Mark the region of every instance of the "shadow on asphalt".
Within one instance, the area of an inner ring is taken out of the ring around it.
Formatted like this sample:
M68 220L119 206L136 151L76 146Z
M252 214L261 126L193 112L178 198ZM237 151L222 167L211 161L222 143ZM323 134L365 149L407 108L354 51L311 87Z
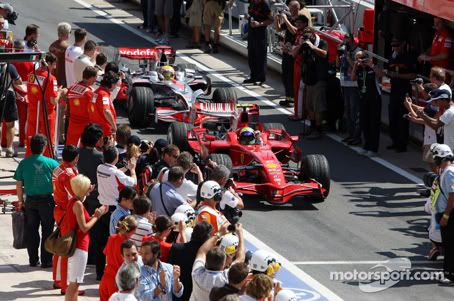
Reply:
M252 211L264 212L275 211L292 211L296 210L303 211L315 211L319 209L314 206L315 203L310 201L308 198L298 197L292 199L288 202L281 205L277 205L271 204L256 196L244 196L245 210Z

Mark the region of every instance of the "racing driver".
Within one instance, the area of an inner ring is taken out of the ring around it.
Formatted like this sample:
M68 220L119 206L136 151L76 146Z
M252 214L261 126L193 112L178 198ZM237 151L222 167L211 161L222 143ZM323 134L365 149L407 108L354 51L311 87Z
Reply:
M161 68L161 74L164 80L168 81L176 79L175 78L175 71L173 67L169 65L166 65Z

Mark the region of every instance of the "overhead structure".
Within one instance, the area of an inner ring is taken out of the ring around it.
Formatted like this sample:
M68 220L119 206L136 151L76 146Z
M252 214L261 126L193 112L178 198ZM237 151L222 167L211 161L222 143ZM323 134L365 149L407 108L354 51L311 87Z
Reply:
M409 7L419 11L423 12L454 22L454 2L450 0L391 0L393 1Z

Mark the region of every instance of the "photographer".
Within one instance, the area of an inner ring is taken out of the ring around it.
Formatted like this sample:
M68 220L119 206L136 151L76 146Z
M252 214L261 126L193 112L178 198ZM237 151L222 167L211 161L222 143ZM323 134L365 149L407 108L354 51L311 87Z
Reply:
M39 26L35 24L26 25L25 34L24 40L26 44L25 47L24 52L35 52L40 51L38 45L39 30Z
M376 156L379 145L380 130L381 102L380 91L377 79L378 75L372 61L362 50L355 55L355 62L352 73L352 80L356 80L357 82L360 95L360 122L364 137L364 142L363 149L360 154L371 157Z
M239 210L244 208L244 204L242 199L235 191L235 185L232 179L230 177L230 170L226 166L222 165L217 165L212 171L210 175L210 179L218 183L223 189L222 199L219 204L219 208L224 215L231 224L237 223L242 215L242 212Z
M350 145L359 145L361 142L361 131L359 119L360 107L360 97L357 82L351 78L355 57L356 54L361 50L356 43L352 34L345 34L343 42L338 49L338 54L336 63L340 70L340 79L344 102L344 117L346 124L348 136L342 141Z
M8 3L0 3L0 16L3 16L5 19L5 23L3 26L4 29L7 30L9 29L9 24L15 25L15 22L18 16L19 15L15 12L13 7Z
M289 7L289 12L281 12L275 15L275 26L278 32L286 31L284 37L281 42L282 54L282 80L285 90L285 100L279 102L280 105L286 107L292 107L294 101L293 84L293 71L294 59L290 52L295 41L297 29L295 25L295 21L298 17L298 13L301 7L299 2L295 0L289 2L288 9Z
M327 109L327 102L326 95L328 72L329 67L328 56L328 46L326 42L319 37L311 27L307 27L304 32L303 42L301 46L301 51L303 59L301 70L301 74L303 82L306 88L305 105L313 130L311 134L306 138L311 139L317 139L321 137L322 131L322 127L324 119L324 115Z

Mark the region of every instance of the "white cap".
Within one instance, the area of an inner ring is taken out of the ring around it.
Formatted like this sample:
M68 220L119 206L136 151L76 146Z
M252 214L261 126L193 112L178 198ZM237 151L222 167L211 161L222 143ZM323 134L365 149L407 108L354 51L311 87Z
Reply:
M277 293L274 300L277 301L296 301L298 300L298 296L292 291L287 289L283 289Z
M207 181L203 183L201 188L200 191L200 196L205 199L210 199L214 198L214 196L220 192L221 192L221 188L219 184L217 182L213 181Z
M267 251L263 250L258 250L253 253L250 261L251 269L255 271L265 273L269 276L273 276L280 268L280 263L276 260L275 256Z
M172 223L177 226L180 222L181 221L183 221L185 223L189 222L187 216L183 213L174 213L171 217Z
M435 143L431 145L430 150L434 159L436 157L441 158L445 158L449 156L453 156L453 153L451 149L448 145L444 144L441 144Z
M186 215L188 219L195 219L195 215L196 216L194 208L193 208L188 204L184 204L179 206L178 206L175 211L175 213L182 213Z
M227 255L231 255L235 253L238 247L239 243L239 238L235 235L231 233L229 233L221 237L220 242L220 247L226 254Z

